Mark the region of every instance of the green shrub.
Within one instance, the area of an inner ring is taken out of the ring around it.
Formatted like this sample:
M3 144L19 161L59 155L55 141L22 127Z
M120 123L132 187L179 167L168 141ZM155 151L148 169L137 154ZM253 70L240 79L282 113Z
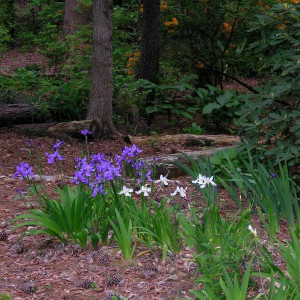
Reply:
M297 11L297 6L290 3L284 3L272 6L268 12L262 15L257 16L257 20L253 25L252 31L256 33L259 38L258 41L252 44L252 50L262 55L266 52L272 53L271 59L273 80L268 82L258 89L258 94L245 98L244 103L239 112L237 112L238 117L235 123L239 128L239 134L243 136L243 141L242 148L250 149L259 158L270 157L277 163L281 161L288 161L291 166L299 163L300 143L300 112L299 108L300 90L300 81L299 50L299 15ZM283 26L283 20L287 21Z

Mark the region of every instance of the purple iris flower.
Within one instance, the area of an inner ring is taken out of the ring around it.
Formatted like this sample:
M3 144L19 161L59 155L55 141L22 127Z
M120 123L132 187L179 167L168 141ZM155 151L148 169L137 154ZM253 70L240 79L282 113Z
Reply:
M73 180L71 181L74 183L78 184L83 183L88 184L88 182L87 178L86 178L81 170L77 171L75 171Z
M274 179L272 178L276 177L276 174L272 173L270 176L270 179Z
M135 144L133 144L131 150L137 157L140 153L142 153L142 150L138 148Z
M151 182L152 180L151 175L151 171L149 170L146 174L145 176L148 181Z
M126 146L125 147L123 151L122 152L121 157L124 161L125 158L128 163L132 160L129 158L137 157L142 151L142 150L138 148L134 143L131 148Z
M104 179L110 181L114 179L114 175L112 171L113 170L109 170L107 171L102 175L104 175Z
M105 159L105 155L103 154L97 153L99 154L92 154L91 157L91 163L95 164L98 163L102 163Z
M22 162L16 167L16 173L14 174L14 178L18 177L19 176L23 176L21 177L26 178L33 177L34 175L32 171L32 168L28 163Z
M102 183L103 181L103 176L101 174L97 174L95 175L95 179L98 183Z
M81 131L81 134L85 136L90 135L94 134L92 133L94 132L87 130L89 129L85 129Z
M103 188L103 185L101 184L96 184L93 186L90 187L93 189L92 197L95 197L100 193L104 195L106 195L107 194Z
M29 140L27 142L30 149L32 150L33 148L32 142L33 141Z
M58 141L54 146L53 144L53 149L57 150L64 142L65 141Z
M92 164L84 163L81 169L81 170L84 174L84 176L89 177L91 177L93 172L95 171L94 166L93 168Z
M75 158L75 160L77 163L76 168L80 168L82 164L87 163L87 158L85 157L83 158Z
M131 166L138 171L139 170L140 170L145 167L145 163L144 162L139 160L140 161L134 162L133 162Z
M61 161L65 159L58 153L58 150L57 150L52 154L46 153L46 155L48 158L48 162L49 164L53 164L55 162L55 158L56 159Z

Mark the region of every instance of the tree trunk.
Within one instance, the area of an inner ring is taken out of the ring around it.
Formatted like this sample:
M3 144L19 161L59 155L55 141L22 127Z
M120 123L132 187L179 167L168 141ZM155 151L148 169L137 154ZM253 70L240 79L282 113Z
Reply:
M73 34L78 30L80 26L88 23L91 19L91 13L90 13L88 8L83 6L75 0L65 0L65 7L64 18L63 29L64 35Z
M158 76L159 68L159 39L160 17L160 0L143 0L143 13L140 15L142 19L142 41L141 58L137 74L137 79L144 79L156 84L158 84L159 80ZM152 104L154 100L155 94L154 90L148 94L146 101L146 107ZM152 114L147 116L148 125L152 124Z
M112 110L113 88L113 69L112 46L112 12L113 4L112 0L93 0L93 54L92 77L92 82L89 106L88 108L87 119L92 120L97 120L100 125L101 131L100 135L104 138L115 138L117 134L112 121Z

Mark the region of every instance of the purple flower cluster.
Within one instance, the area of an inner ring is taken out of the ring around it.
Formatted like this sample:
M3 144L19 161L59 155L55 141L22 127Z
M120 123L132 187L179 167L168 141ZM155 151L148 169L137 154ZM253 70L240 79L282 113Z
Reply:
M21 177L26 178L33 177L34 175L32 171L32 168L28 163L22 162L16 167L16 173L14 174L14 178L21 176Z
M121 154L121 156L116 156L117 163L121 164L120 165L125 161L129 164L133 165L131 166L135 168L138 166L136 164L137 158L142 151L142 150L138 148L134 143L132 146L133 147L125 147ZM141 167L143 167L142 165Z
M131 147L125 147L123 151L122 152L121 156L117 157L116 160L120 163L118 164L123 165L125 161L127 164L137 171L137 173L140 177L141 178L137 181L140 183L144 181L146 179L151 182L152 180L151 176L151 172L150 170L145 174L143 173L146 173L141 170L145 171L146 167L145 163L142 161L138 159L139 154L143 151L134 144Z
M105 194L106 193L103 187L106 181L110 181L115 179L121 176L121 166L115 166L111 160L107 160L103 154L92 154L90 162L88 162L87 156L82 159L77 159L76 170L74 176L73 182L77 184L83 183L89 186L93 191L92 197L94 197L100 193Z
M145 168L145 164L141 161L138 160L138 155L143 151L134 145L131 147L125 147L120 156L116 155L114 161L112 158L108 157L103 154L92 154L90 160L86 157L76 159L76 170L74 176L73 182L77 184L84 184L90 187L93 191L93 198L100 193L104 194L106 193L104 189L105 182L114 180L120 178L122 170L125 165L129 166L128 165L138 171L138 175L141 176L140 183L142 180L142 174L141 170ZM146 175L147 180L151 181L151 170Z

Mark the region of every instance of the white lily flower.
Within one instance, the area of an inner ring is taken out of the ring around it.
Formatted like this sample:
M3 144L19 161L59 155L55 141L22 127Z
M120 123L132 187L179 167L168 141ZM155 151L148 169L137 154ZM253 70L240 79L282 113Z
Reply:
M192 181L192 183L199 184L200 185L204 183L205 176L204 176L200 174L199 174L197 178L195 179L197 180Z
M155 183L161 183L163 185L167 186L168 185L168 181L171 181L167 179L167 176L160 175L160 176L159 180L156 180Z
M206 184L211 184L212 186L216 186L216 183L212 180L214 179L212 175L209 179L209 177L206 177L205 180Z
M250 224L248 227L249 231L253 234L256 239L257 236L257 231L258 230L254 229L253 228Z
M201 187L199 188L205 188L207 184L208 185L211 184L212 186L216 186L216 184L213 180L213 176L210 177L210 178L203 175L199 174L197 178L195 179L197 180L192 181L192 183L197 184Z
M118 193L119 195L123 194L128 197L130 197L132 192L133 192L133 189L128 188L125 186L123 186L122 190Z
M173 196L177 195L178 192L182 198L185 198L186 196L186 192L187 188L184 189L184 188L177 186L175 191L169 195Z
M140 194L143 193L145 197L146 196L149 196L149 192L151 192L151 188L146 186L141 186L141 189L140 190L135 192L136 194Z

